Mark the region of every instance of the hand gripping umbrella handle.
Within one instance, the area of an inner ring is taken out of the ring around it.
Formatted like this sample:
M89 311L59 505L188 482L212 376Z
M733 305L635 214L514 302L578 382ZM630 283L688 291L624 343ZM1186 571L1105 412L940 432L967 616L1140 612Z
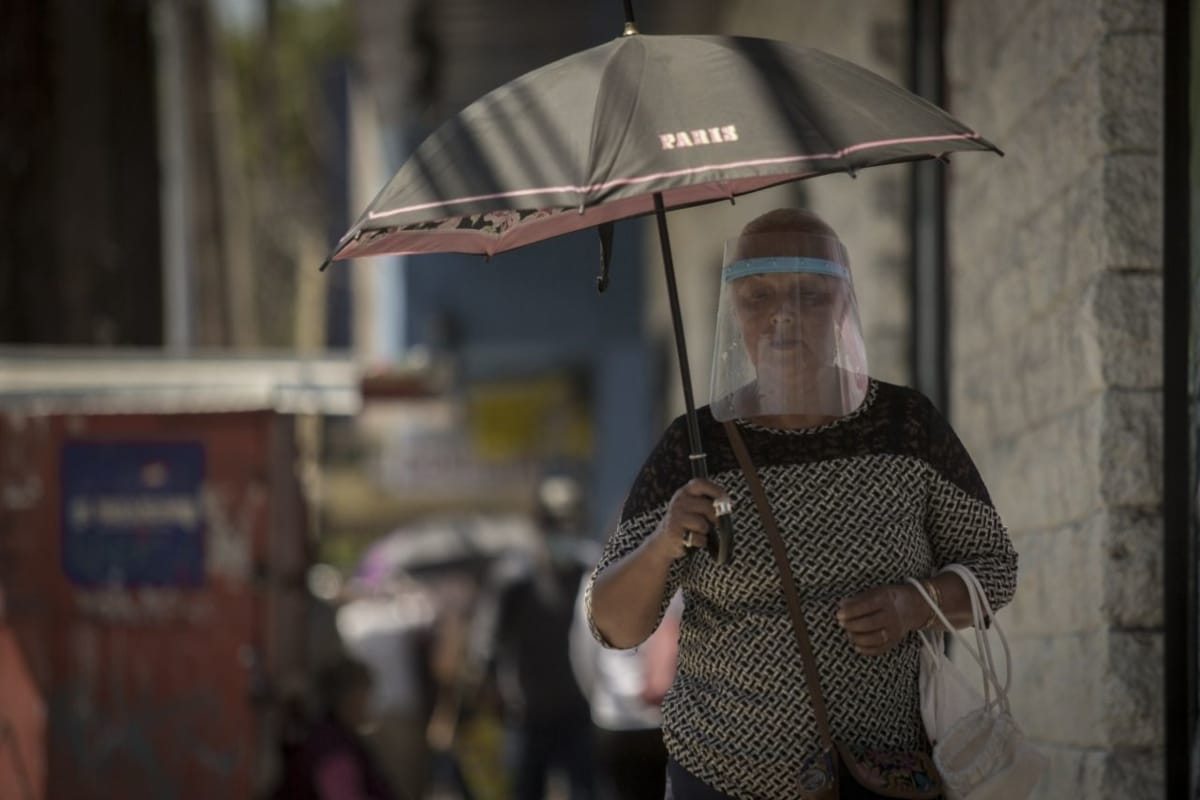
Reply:
M665 204L661 193L654 193L654 202L670 308L686 410L691 466L693 477L708 479L709 475L701 440L693 396L681 312L665 213ZM717 565L724 565L731 562L733 555L733 545L731 505L727 501L717 506L717 524L707 537L707 549Z
M717 565L727 565L732 561L733 551L732 502L727 496L712 501L717 517L715 526L710 526L706 540L706 550ZM693 476L706 479L709 477L706 462L706 454L690 454Z
M710 530L707 539L707 550L717 565L726 565L732 561L733 547L732 505L727 497L713 502L717 513L717 523L714 529Z

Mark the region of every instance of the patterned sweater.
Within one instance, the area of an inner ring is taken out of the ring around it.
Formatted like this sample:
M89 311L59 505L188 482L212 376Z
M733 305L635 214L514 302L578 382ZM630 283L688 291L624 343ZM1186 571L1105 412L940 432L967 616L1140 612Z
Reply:
M915 634L880 658L858 656L834 618L838 600L877 585L901 582L908 576L927 576L948 563L964 563L978 576L994 609L1008 604L1015 590L1017 556L975 466L950 426L925 397L911 389L872 380L864 403L854 413L818 428L789 432L738 422L776 516L803 604L835 737L866 747L888 749L928 749L920 717L918 678L920 644ZM697 412L712 480L726 489L734 500L734 559L720 568L700 549L673 563L663 595L663 610L678 587L685 599L676 679L664 702L664 737L671 756L691 773L735 799L793 797L801 763L820 747L798 650L769 543L723 428L706 407ZM634 550L657 526L673 493L691 478L686 423L682 417L672 423L640 471L626 501L619 526L611 536L592 577Z

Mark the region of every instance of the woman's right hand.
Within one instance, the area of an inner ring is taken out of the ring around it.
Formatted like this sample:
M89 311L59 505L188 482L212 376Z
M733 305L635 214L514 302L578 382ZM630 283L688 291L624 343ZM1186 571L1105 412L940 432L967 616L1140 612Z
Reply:
M673 495L668 505L667 510L654 535L656 545L673 560L683 557L691 548L705 548L709 529L716 524L717 516L714 506L714 500L727 497L727 492L721 487L707 479L693 478Z

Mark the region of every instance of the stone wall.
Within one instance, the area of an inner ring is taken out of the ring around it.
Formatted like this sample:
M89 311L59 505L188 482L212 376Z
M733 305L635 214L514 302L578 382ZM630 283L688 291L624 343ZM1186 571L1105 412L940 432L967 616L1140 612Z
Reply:
M1017 679L1014 703L1016 717L1051 757L1051 771L1036 793L1038 798L1162 798L1163 750L1160 463L1161 419L1160 231L1161 3L1135 0L1035 0L1020 3L950 2L946 46L949 108L1007 151L1004 160L959 157L950 168L951 361L953 421L989 485L1021 557L1017 599L1000 617L1011 635Z

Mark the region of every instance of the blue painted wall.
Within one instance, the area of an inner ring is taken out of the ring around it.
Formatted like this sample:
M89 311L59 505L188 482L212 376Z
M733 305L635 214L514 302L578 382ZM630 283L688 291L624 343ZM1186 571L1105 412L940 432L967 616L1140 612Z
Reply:
M407 341L436 349L449 348L456 352L464 381L499 379L570 369L582 370L590 380L596 450L589 480L589 506L594 535L599 536L614 519L634 474L658 435L655 411L660 365L659 353L643 336L644 270L641 225L630 221L616 224L609 288L602 294L595 288L600 266L599 236L591 229L495 256L489 261L480 256L432 255L409 258L405 267Z

